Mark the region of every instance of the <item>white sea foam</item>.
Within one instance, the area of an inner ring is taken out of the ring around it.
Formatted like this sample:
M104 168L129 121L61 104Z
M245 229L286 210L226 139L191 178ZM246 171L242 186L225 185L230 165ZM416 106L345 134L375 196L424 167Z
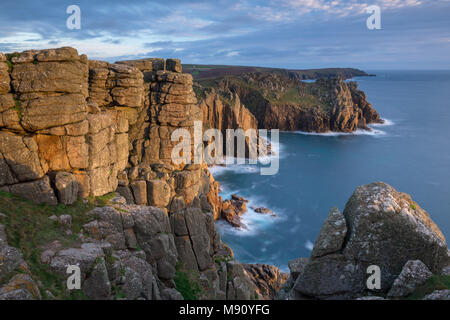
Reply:
M209 169L213 176L219 176L225 173L229 173L230 172L240 174L245 174L260 173L260 168L258 164L250 164L248 159L244 159L235 157L224 157L223 163L211 166ZM286 156L283 146L279 143L271 142L271 149L273 152L273 154L261 157L258 157L259 164L266 165L270 164L274 157L282 158ZM246 163L238 164L238 160Z
M378 136L387 134L383 131L374 129L370 130L365 130L359 129L353 132L327 132L323 133L311 132L297 131L293 131L293 133L305 135L318 136L334 137L335 136L354 136L361 135Z
M314 247L314 245L311 241L307 240L309 241L306 241L305 246L305 248L309 250L310 251L312 251Z
M372 130L367 130L359 129L353 132L336 132L332 131L323 133L311 132L297 131L293 131L293 133L305 135L322 136L353 136L362 135L377 136L381 136L386 135L386 131L379 130L374 128L385 126L391 126L395 124L392 120L386 119L381 119L385 121L383 122L385 123L375 123L368 125L371 129Z
M369 125L369 127L376 127L387 126L391 126L395 124L392 120L386 119L381 119L385 122L381 123L374 123Z
M275 217L269 214L265 214L257 213L253 208L266 207L263 201L260 201L257 197L246 199L250 202L247 203L247 212L241 216L241 222L248 228L237 228L233 227L225 221L218 221L217 223L219 230L222 234L229 234L241 236L254 236L261 232L270 228L273 224L283 220L283 214L281 210L270 208L277 216ZM221 193L221 196L225 199L229 198L232 194L236 193L239 194L239 192L235 192L228 189L224 189ZM267 241L265 244L269 244Z

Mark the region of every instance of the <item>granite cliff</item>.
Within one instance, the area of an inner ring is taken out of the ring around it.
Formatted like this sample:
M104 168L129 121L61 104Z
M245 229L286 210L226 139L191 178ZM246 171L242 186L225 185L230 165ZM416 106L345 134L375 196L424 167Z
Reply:
M371 130L367 125L371 123L382 123L381 118L366 98L365 93L359 90L356 82L346 82L343 77L319 79L312 83L301 82L299 77L285 70L279 71L260 71L243 73L238 75L227 75L219 77L205 79L201 78L196 81L196 90L201 100L212 87L221 96L232 96L240 101L257 119L259 128L272 129L279 129L285 131L296 131L317 132L321 133L330 131L343 132L352 132L358 129Z
M233 257L232 251L221 240L214 223L218 215L218 187L206 165L194 164L173 165L170 154L176 142L171 141L171 133L179 127L192 132L194 121L201 121L203 112L194 94L191 75L183 73L178 59L148 59L113 63L91 60L71 47L0 55L0 184L3 200L1 223L0 299L67 297L62 287L67 265L78 264L82 268L82 296L92 299L178 299L184 298L232 299L269 298L259 294L248 272ZM45 284L39 281L43 269L57 275L53 282ZM236 111L231 121L252 122L252 117ZM17 237L18 232L28 234L33 238ZM41 208L31 203L48 205ZM108 200L98 204L99 198Z
M430 280L449 275L449 252L443 235L425 211L408 196L383 183L358 187L343 212L333 208L325 222L309 259L303 258L291 261L289 279L274 266L242 264L235 260L232 251L221 239L214 222L225 215L237 216L246 201L236 196L227 202L219 198L219 187L205 164L172 164L171 153L176 142L171 141L171 133L179 127L192 132L195 120L223 130L238 127L251 128L281 125L290 130L305 129L351 131L381 120L356 85L339 79L321 80L291 88L292 79L277 75L249 74L242 79L213 80L214 88L201 83L194 91L192 76L183 72L178 59L148 59L110 63L89 59L72 48L61 48L0 55L0 299L62 299L73 298L104 299L271 299L276 293L279 299L349 299L379 296L390 298L408 298ZM67 265L79 265L81 272L81 291L67 291ZM382 271L380 291L366 290L368 265L378 265ZM312 113L310 122L281 116L290 107ZM443 290L429 292L427 299L443 299L449 295ZM293 98L301 97L301 106L289 107ZM196 95L203 99L199 105Z

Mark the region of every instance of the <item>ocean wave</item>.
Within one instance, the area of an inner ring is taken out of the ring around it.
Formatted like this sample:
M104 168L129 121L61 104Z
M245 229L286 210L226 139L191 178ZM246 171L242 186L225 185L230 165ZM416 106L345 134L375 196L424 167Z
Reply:
M241 216L241 222L248 228L238 228L232 227L228 222L219 220L217 223L217 226L221 234L228 234L236 236L254 236L265 230L270 229L274 223L277 223L283 220L283 215L281 210L274 209L270 208L277 216L275 217L269 214L264 214L258 213L252 208L266 207L264 203L257 198L249 198L247 205L247 212ZM221 191L221 195L226 199L226 196L230 197L232 193L229 190Z
M372 130L367 130L359 129L353 132L336 132L332 131L323 133L312 132L298 131L292 131L292 133L305 135L320 136L332 137L337 136L356 136L360 135L377 136L385 136L387 132L374 128L387 126L391 126L395 124L392 120L386 119L382 119L385 123L374 123L367 125Z
M213 176L218 176L227 173L247 174L258 173L260 172L259 164L263 165L267 165L271 163L274 158L277 157L280 159L288 155L284 152L284 148L282 144L273 142L271 140L271 149L273 152L273 154L258 157L256 164L250 164L248 159L233 157L224 157L224 161L222 163L211 166L209 169ZM243 163L237 163L239 159Z
M387 126L391 126L395 124L392 120L386 119L385 118L381 120L385 121L382 123L373 123L368 126L370 127L378 127Z
M229 172L241 174L248 174L259 173L259 168L257 165L243 164L227 164L225 165L216 165L209 168L209 169L211 173L215 177Z
M319 136L331 137L338 136L356 136L360 135L377 136L385 135L387 133L383 131L375 129L370 130L357 129L359 130L357 130L353 132L327 132L323 133L311 132L297 131L293 131L293 133L298 134L304 135Z
M314 245L311 241L307 240L309 241L306 241L305 246L305 248L309 250L310 251L312 251L314 247Z

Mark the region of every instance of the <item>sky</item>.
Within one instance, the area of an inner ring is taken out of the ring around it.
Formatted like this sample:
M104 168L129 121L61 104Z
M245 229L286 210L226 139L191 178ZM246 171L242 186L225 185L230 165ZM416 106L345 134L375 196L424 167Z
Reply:
M2 0L0 12L0 53L67 46L75 47L91 59L100 59L112 62L119 60L151 57L180 58L183 63L241 65L292 68L297 69L335 67L353 67L365 70L394 69L450 69L450 0L266 0L262 1L252 0L150 0L95 0L51 0L47 1L23 0L8 1ZM78 5L81 12L81 29L67 29L66 22L71 15L65 12L70 5ZM366 12L366 7L376 5L380 7L381 29L369 30L365 21L372 15Z

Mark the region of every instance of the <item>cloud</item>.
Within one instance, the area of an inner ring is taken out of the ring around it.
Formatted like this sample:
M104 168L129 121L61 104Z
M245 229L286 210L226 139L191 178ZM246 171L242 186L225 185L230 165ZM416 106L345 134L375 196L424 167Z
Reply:
M194 0L129 0L125 2L117 0L78 1L82 14L82 30L67 30L66 25L66 8L73 1L55 0L41 2L26 0L4 2L0 11L0 51L20 51L32 48L42 48L69 45L75 47L92 58L114 61L123 58L136 58L148 56L179 57L185 62L275 66L292 68L332 66L379 67L410 65L426 67L450 65L450 53L449 42L441 39L450 39L450 23L448 17L450 2L446 0L367 0L367 4L356 0ZM365 20L369 17L364 8L377 3L382 9L382 31L367 31Z

